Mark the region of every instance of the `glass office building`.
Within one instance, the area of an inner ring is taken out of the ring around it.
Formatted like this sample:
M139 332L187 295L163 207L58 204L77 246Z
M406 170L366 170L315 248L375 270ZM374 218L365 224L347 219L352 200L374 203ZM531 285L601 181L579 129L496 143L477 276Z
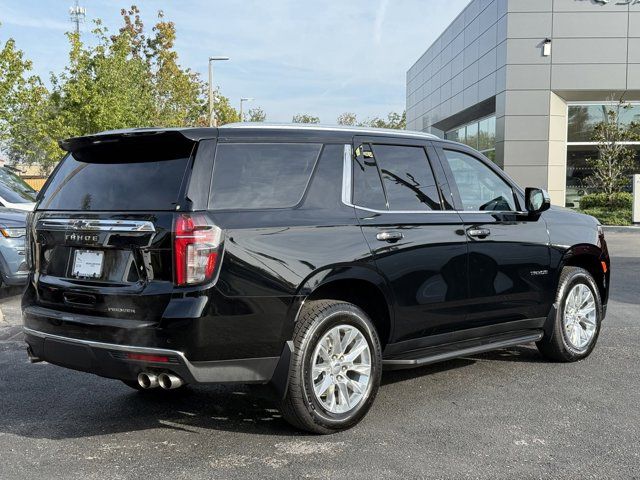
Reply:
M467 144L479 150L504 169L523 186L541 186L548 189L555 204L577 207L581 196L589 191L589 159L597 155L597 145L593 139L593 128L603 120L606 110L615 107L619 99L630 105L619 112L622 127L640 119L640 2L604 2L589 0L473 0L407 72L407 121L409 129L425 131ZM640 143L630 142L628 146L640 152Z

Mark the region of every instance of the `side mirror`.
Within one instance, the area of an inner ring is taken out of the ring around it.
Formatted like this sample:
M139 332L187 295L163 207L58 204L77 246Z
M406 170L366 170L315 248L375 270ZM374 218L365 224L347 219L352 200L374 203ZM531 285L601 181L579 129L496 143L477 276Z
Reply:
M539 214L549 209L551 205L549 194L543 189L537 188L528 187L525 191L525 204L527 212L531 214Z

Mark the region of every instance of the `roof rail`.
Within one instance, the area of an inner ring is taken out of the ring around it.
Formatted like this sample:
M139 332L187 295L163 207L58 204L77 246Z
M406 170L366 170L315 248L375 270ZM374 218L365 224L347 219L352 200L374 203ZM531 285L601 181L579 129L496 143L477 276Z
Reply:
M395 129L380 128L339 125L308 124L286 123L247 122L246 122L234 123L219 126L221 130L232 128L263 129L288 130L302 130L329 131L352 132L358 134L379 134L428 138L439 138L435 135L423 132Z

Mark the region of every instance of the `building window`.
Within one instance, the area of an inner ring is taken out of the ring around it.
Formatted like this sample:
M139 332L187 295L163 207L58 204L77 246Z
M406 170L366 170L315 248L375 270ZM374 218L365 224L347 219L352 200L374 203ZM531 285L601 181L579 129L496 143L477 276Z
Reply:
M445 139L465 144L479 151L495 163L496 161L495 149L496 143L496 116L490 116L470 123L449 131L445 133Z
M568 137L566 183L566 206L572 208L579 208L581 198L592 191L589 185L588 177L593 173L588 164L588 159L598 156L598 146L594 139L594 129L596 125L604 121L608 110L616 108L616 104L602 102L598 104L582 104L570 105L568 111ZM620 125L628 125L633 121L640 122L640 104L632 104L627 108L620 109L618 117ZM629 146L636 151L636 168L635 173L640 173L640 142L629 142ZM628 183L631 190L631 176Z

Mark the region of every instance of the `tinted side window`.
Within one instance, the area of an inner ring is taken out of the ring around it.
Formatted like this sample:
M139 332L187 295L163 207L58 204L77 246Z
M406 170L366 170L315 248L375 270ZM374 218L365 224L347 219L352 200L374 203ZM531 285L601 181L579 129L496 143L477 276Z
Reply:
M320 152L322 145L302 143L298 144L284 144L271 143L267 144L218 144L214 163L212 184L210 198L210 207L216 209L241 209L282 208L295 206L301 200Z
M512 188L497 174L479 160L470 155L457 151L444 149L444 153L451 170L461 198L464 210L469 211L516 211L516 204Z
M363 207L378 210L387 210L387 204L378 169L370 145L364 144L358 147L355 152L355 160L353 166L353 204Z
M426 154L423 147L379 145L374 144L372 148L381 173L390 210L402 210L406 211L419 210L441 210L441 204L438 189Z

